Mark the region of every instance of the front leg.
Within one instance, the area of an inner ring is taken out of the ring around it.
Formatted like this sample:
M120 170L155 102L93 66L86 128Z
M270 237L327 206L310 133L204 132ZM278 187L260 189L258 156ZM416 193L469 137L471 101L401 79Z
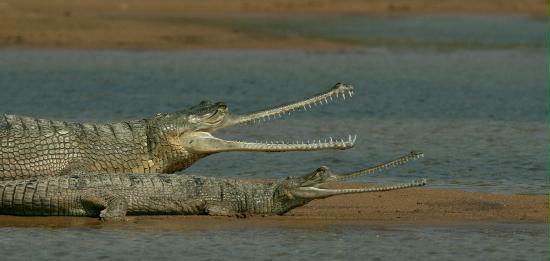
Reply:
M233 216L237 214L237 213L224 206L222 206L219 204L214 204L210 203L206 205L206 214L213 216Z
M99 216L102 221L126 221L126 215L128 207L128 204L126 200L122 197L116 197L107 201L107 203L105 209L101 210L100 214Z
M96 209L101 209L99 213L99 218L103 221L126 221L126 215L128 207L127 200L123 196L111 195L105 196L101 196L96 194L91 191L86 191L82 197L82 203Z

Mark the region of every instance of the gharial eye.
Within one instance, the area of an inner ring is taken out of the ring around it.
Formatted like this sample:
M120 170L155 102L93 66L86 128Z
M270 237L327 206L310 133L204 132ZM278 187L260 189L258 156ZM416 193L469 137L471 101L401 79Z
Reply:
M201 106L205 106L210 104L210 101L206 100L204 100L200 102L199 105Z
M317 172L325 172L329 170L329 168L325 166L323 166L319 167L316 171Z

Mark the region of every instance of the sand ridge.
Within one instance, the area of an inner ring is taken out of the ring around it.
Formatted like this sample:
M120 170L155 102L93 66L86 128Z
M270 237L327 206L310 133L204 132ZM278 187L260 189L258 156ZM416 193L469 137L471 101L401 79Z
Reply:
M454 225L487 222L524 223L548 223L548 195L502 195L444 189L414 188L395 191L344 195L313 201L303 207L297 208L281 216L248 216L244 218L203 216L129 216L127 222L103 222L91 217L40 217L0 216L0 227L36 227L59 228L76 227L172 230L221 229L260 227L320 228L332 225L352 224L367 225L396 225L405 224L428 225ZM362 184L343 184L330 187L356 187Z

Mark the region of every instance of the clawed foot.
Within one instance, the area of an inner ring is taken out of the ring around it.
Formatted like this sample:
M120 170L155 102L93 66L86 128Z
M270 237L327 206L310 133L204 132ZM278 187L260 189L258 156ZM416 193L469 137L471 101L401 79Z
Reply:
M100 213L99 217L101 221L110 221L123 222L127 221L127 220L126 216L122 215L117 215L105 210L102 210Z

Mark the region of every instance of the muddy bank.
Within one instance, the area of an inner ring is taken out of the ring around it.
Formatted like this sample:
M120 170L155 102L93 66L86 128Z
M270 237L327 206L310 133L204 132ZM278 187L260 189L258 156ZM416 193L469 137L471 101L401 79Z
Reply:
M245 218L200 216L134 216L128 217L128 222L100 222L97 218L77 217L28 217L0 216L0 227L40 227L55 228L78 227L103 228L118 228L168 230L224 229L228 228L255 227L321 228L325 226L343 224L359 224L370 225L393 224L448 225L482 222L531 223L548 223L548 197L544 196L487 194L452 190L418 188L398 191L349 195L340 196L314 201L302 207L293 210L283 216L249 216ZM349 187L354 185L345 185Z

